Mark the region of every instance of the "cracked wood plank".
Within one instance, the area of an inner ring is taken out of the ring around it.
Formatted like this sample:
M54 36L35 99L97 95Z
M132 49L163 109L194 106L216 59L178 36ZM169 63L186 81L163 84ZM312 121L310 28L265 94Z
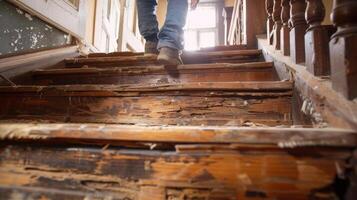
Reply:
M211 197L229 193L228 199L253 199L256 193L270 198L287 199L305 199L318 194L318 190L332 183L337 172L335 166L336 162L343 162L350 154L350 150L343 150L315 149L316 154L307 154L305 150L297 149L290 151L282 150L278 151L252 150L229 152L197 152L193 153L187 152L178 153L174 152L121 149L105 149L89 147L53 146L2 145L0 153L0 185L15 187L35 187L53 190L73 191L87 193L94 191L104 194L119 194L130 199L138 199L138 193L142 196L148 191L147 187L158 188L163 188L164 196L188 195L199 194ZM328 195L334 191L326 191Z
M274 96L274 93L279 91L291 94L292 86L293 86L292 82L276 81L254 81L250 82L198 82L188 83L166 84L151 84L119 85L71 85L49 86L15 86L11 87L5 86L0 86L0 94L5 95L8 93L19 93L17 94L26 93L45 93L49 94L77 92L93 92L94 97L97 92L152 92L175 91L208 91L212 92L223 93L228 91L237 92L250 92L252 93L257 92L266 93L269 97L269 93Z
M69 141L74 144L85 141L100 145L107 144L114 145L118 142L166 143L175 145L180 144L227 144L230 148L229 144L255 145L258 149L259 145L278 148L288 148L318 146L333 147L353 147L357 146L357 133L351 130L327 128L329 129L300 128L270 128L266 127L262 128L257 127L253 128L222 127L210 126L206 127L194 126L161 126L157 127L147 126L137 126L133 125L129 126L121 125L97 124L42 124L20 123L0 123L0 140L11 141L19 141L23 140L37 142L42 141L51 141L63 144ZM234 148L245 146L230 146Z
M261 60L260 57L262 54L262 50L238 50L236 51L228 51L206 52L192 52L182 55L182 59L185 64L193 64L216 63L235 63L256 62ZM66 65L70 68L72 67L93 66L97 67L100 66L104 67L106 66L117 67L121 67L131 65L148 65L159 64L157 61L156 56L139 56L117 57L106 57L70 58L65 60Z
M219 82L248 81L277 81L278 79L273 69L272 63L260 62L255 63L231 64L226 63L216 64L179 65L177 68L170 68L163 66L141 66L127 67L105 68L70 68L60 69L38 70L33 72L34 83L43 85L90 84L139 84L148 83L152 84L159 83L176 83L199 82L208 82L212 81Z
M291 92L291 82L213 82L208 83L173 84L159 85L120 85L116 86L108 85L78 85L42 87L23 86L15 87L0 87L1 96L0 101L4 106L0 108L0 119L48 120L57 122L94 123L144 124L151 125L218 125L241 126L247 123L263 124L268 126L285 125L291 125L291 108L290 104Z

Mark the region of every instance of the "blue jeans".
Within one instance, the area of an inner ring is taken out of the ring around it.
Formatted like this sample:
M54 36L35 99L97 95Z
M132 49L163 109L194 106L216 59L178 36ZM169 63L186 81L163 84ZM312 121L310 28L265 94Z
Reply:
M184 46L183 43L183 27L185 26L187 13L188 9L188 4L187 0L168 0L168 3L166 19L164 25L159 32L158 24L156 16L156 12L157 0L137 0L137 4L139 25L139 29L141 34L145 39L147 41L158 42L158 49L163 47L167 47L179 50L182 50Z

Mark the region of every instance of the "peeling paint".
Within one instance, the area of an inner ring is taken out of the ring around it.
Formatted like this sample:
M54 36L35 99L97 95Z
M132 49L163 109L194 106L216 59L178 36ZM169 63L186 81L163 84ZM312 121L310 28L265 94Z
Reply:
M28 20L32 21L33 20L32 16L27 13L26 12L25 16Z
M36 17L18 8L11 4L6 1L0 1L0 11L1 15L0 22L1 26L0 37L0 51L1 55L4 55L14 53L19 53L25 51L44 48L64 46L70 43L70 40L67 34L47 24L43 21Z

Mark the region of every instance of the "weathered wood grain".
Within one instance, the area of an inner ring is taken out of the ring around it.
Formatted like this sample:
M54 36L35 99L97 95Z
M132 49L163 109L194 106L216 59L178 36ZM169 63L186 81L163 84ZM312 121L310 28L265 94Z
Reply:
M351 130L327 128L329 129L305 128L292 128L288 127L284 128L252 127L247 128L207 126L206 127L196 126L160 126L156 127L148 126L137 126L133 125L129 126L120 125L98 124L42 124L20 123L0 123L0 140L13 141L31 141L35 142L44 141L50 141L65 145L68 141L72 144L91 141L91 144L109 144L114 145L118 142L144 142L151 143L190 144L238 144L253 145L257 147L261 145L265 146L270 145L276 148L283 148L306 147L314 146L321 147L355 147L357 144L357 133Z
M216 63L240 63L253 62L260 61L261 57L261 50L233 50L231 51L202 52L193 52L187 53L182 55L182 59L185 64L193 64ZM99 57L77 58L71 58L65 60L67 67L79 67L88 66L103 67L107 66L114 67L119 67L133 65L148 65L159 64L157 61L156 56L132 56L122 57L114 56L112 57Z
M56 85L79 84L119 84L170 83L204 82L214 81L219 82L248 81L277 81L278 79L271 63L258 62L256 63L232 64L225 63L219 64L182 65L176 67L178 68L168 68L162 65L156 66L141 66L127 67L105 68L73 68L61 69L39 70L34 71L33 74L34 82L31 84L42 85Z
M67 96L48 96L40 93L36 94L22 96L18 95L9 96L7 95L0 98L0 102L3 106L0 110L0 119L9 119L46 120L62 122L76 122L81 123L88 122L130 124L165 125L217 125L242 126L247 123L263 124L268 126L287 125L292 125L291 116L290 97L261 97L257 101L256 97L246 96L218 97L190 96L173 96L169 95L132 97L122 97L88 96L84 95L78 96L73 95Z
M125 197L129 199L137 199L138 190L141 197L154 191L158 192L156 199L171 199L167 196L186 195L207 195L207 199L222 199L225 195L225 199L255 199L259 197L265 197L273 199L306 199L324 194L331 195L334 191L328 190L322 193L318 190L331 184L336 174L335 166L337 162L341 162L351 153L347 150L334 151L333 156L329 150L320 150L325 152L316 157L316 155L312 156L303 151L297 150L292 152L282 151L277 152L252 150L248 151L222 152L180 153L169 151L149 151L108 149L80 147L59 147L7 145L2 147L0 154L1 159L0 178L0 185L10 185L15 188L28 187L39 187L48 190L78 192L93 194L93 190L101 194Z
M293 86L292 82L284 81L276 81L256 82L250 81L252 82L200 82L176 84L151 84L119 85L70 85L48 86L15 86L11 87L7 86L0 86L0 92L4 95L7 93L12 93L25 94L29 92L37 93L56 94L70 94L70 92L98 92L96 93L90 93L86 95L95 96L100 93L108 94L110 91L112 96L116 92L153 92L176 91L195 91L205 93L210 92L223 93L228 91L235 92L257 92L258 94L265 93L274 96L275 92L280 92L290 94ZM215 96L215 93L211 93L213 94L208 96ZM247 94L241 93L243 95Z
M206 52L219 51L223 51L240 50L246 50L248 49L247 45L228 45L226 46L220 46L210 47L202 48L201 47L200 52Z

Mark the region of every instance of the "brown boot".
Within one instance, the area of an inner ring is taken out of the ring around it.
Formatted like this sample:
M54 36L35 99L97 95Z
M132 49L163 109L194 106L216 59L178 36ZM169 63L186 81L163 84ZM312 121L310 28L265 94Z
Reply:
M159 62L165 65L178 65L182 64L182 60L181 59L179 50L167 47L162 47L160 50L160 52L157 59Z
M157 49L157 42L155 42L147 41L145 44L145 55L158 55L159 53L159 51Z

